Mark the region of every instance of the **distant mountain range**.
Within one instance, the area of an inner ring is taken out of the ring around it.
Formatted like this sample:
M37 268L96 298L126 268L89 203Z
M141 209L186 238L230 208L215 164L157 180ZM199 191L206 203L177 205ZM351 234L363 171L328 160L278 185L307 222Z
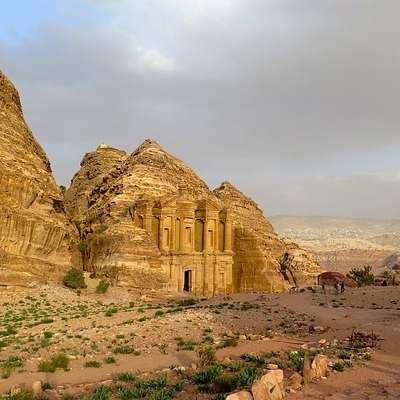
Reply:
M376 272L391 266L397 259L400 252L400 220L345 218L322 216L311 216L303 217L282 215L278 216L267 217L280 237L288 237L305 249L314 253L322 267L329 270L337 270L345 272L354 267L362 267L365 263L373 266Z

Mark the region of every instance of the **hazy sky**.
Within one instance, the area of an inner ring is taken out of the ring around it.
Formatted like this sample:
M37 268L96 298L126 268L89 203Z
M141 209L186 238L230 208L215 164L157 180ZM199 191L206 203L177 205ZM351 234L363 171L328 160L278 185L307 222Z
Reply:
M94 150L102 143L131 152L147 138L153 138L168 152L185 162L213 189L226 179L259 204L267 217L280 214L388 218L400 218L400 0L34 0L0 1L3 5L0 15L0 68L13 81L20 93L26 121L50 158L53 172L58 184L68 186L85 153Z

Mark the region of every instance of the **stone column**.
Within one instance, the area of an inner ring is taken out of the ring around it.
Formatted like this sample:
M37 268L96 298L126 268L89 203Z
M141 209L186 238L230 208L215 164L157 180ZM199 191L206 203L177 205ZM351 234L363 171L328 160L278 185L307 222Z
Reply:
M159 242L158 246L160 250L162 250L164 249L164 245L163 241L164 237L163 233L164 227L164 217L165 216L161 215L159 221Z
M171 216L171 220L170 237L170 242L169 247L170 251L174 251L175 249L175 236L176 222L176 218L172 217Z
M202 251L203 251L207 250L209 246L208 245L208 221L207 217L204 221L203 219L203 247Z
M225 226L225 251L231 251L232 247L232 224L230 216L227 215Z
M214 220L215 229L214 232L214 251L218 251L219 247L219 218L218 218Z
M185 226L184 219L181 219L180 228L180 235L179 250L182 251L183 251L184 247L184 243L185 237L184 239L185 231Z

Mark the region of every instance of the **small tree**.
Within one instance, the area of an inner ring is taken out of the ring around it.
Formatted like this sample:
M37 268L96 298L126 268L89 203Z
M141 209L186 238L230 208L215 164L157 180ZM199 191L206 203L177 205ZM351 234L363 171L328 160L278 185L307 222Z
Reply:
M371 272L372 268L373 267L367 264L363 266L365 267L359 269L355 268L351 269L346 275L347 277L356 281L359 287L364 286L371 286L374 282L375 277L373 273Z
M104 280L100 280L100 281L96 289L96 293L104 293L108 290L110 283Z
M59 188L62 194L66 194L65 193L67 189L66 186L62 185L60 185Z
M63 284L68 287L74 289L79 289L86 288L87 286L84 278L83 271L77 269L73 267L67 272L67 273L62 280Z

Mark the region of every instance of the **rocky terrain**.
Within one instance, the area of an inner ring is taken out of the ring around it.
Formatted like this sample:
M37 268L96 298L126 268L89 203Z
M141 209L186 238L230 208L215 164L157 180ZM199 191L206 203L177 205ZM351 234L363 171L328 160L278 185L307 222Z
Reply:
M0 71L0 133L1 137L0 154L1 165L0 180L1 185L0 194L0 285L21 286L58 279L65 273L66 268L72 264L77 257L75 234L75 229L63 209L63 199L52 175L49 161L44 151L35 139L24 120L19 95L10 81Z
M353 268L361 268L365 265L371 265L375 274L384 274L389 275L400 271L400 221L396 220L361 219L322 217L304 217L278 216L269 218L269 220L280 237L287 237L296 242L303 248L314 254L320 266L327 270L346 273Z
M174 292L191 291L195 294L208 296L220 293L243 292L256 290L283 291L294 284L300 287L314 284L318 274L322 272L314 256L291 241L280 239L255 202L228 182L224 182L214 191L189 167L163 149L153 140L147 139L130 154L103 144L83 157L80 170L74 176L65 195L56 185L47 156L24 121L19 95L12 83L0 72L0 152L2 166L0 174L2 185L0 192L0 285L10 290L37 284L60 280L70 267L91 272L120 287L140 289L154 289Z
M86 274L87 288L78 293L54 284L46 285L37 290L9 293L0 292L1 355L0 366L0 394L13 394L15 399L28 399L32 389L44 399L100 399L135 398L136 390L150 388L150 393L139 398L174 398L182 400L241 399L270 399L268 392L273 393L273 399L324 399L335 400L348 398L369 400L384 399L398 399L400 395L398 334L400 299L399 287L347 288L344 293L337 293L332 286L324 292L314 287L295 293L242 293L216 296L212 298L171 297L157 291L139 292L112 287L104 293L96 292L99 279L92 279ZM271 375L271 370L280 381L260 394L261 376Z

